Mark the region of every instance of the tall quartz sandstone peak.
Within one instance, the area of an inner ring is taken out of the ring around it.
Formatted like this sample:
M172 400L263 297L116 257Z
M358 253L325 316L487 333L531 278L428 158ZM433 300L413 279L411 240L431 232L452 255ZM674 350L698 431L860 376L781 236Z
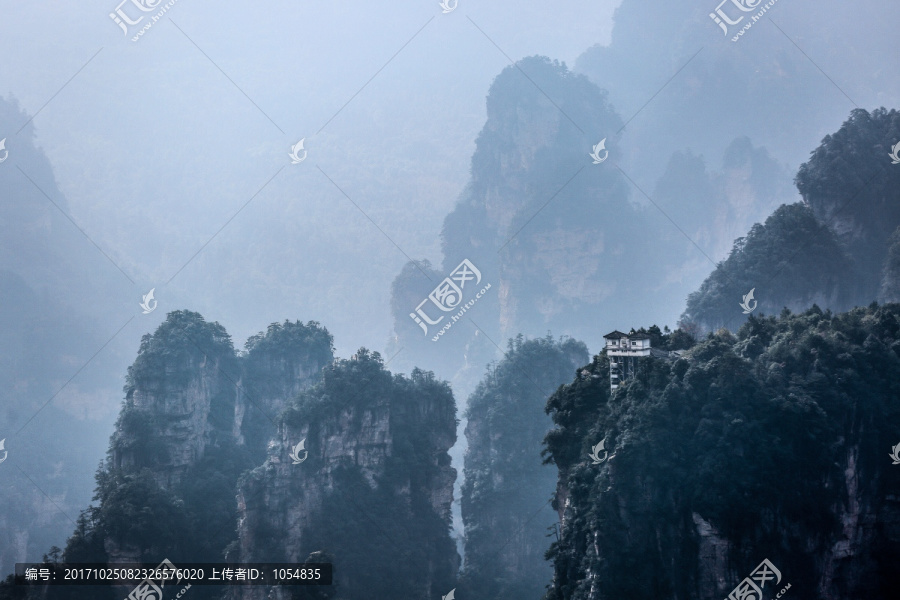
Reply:
M224 438L232 437L229 416L233 415L236 395L234 382L240 379L238 362L230 337L221 325L204 321L200 315L186 311L177 311L170 314L153 335L147 334L142 339L137 358L128 371L125 400L111 443L110 454L113 468L131 472L146 467L152 471L160 487L170 489L178 484L188 468L199 460L209 446Z
M274 423L291 398L319 380L322 367L333 360L332 336L316 322L275 324L247 341L245 354L236 353L230 337L220 324L206 322L201 315L188 311L173 311L152 335L144 335L136 360L128 372L124 402L110 446L109 459L99 476L105 481L133 481L135 486L145 484L169 498L179 517L190 521L208 510L203 504L209 501L198 486L209 484L224 495L218 517L223 523L210 525L228 533L236 509L235 488L240 470L259 465L265 458L265 446L274 431ZM137 562L149 550L142 535L107 528L102 517L96 529L109 560ZM117 500L106 502L117 485L108 484L100 494L102 515L131 510ZM209 539L203 548L220 556L229 540ZM153 551L164 552L167 541Z
M453 484L456 475L447 452L456 440L455 402L448 385L417 369L408 378L385 371L379 355L362 349L352 359L339 361L324 371L323 381L299 397L283 416L275 439L270 443L265 464L245 475L239 486L239 547L230 560L302 562L320 550L333 556L337 590L348 598L402 597L426 599L445 594L452 588L460 560L449 534ZM280 592L257 587L235 588L234 599L259 600ZM410 572L418 573L413 588L408 586ZM360 571L357 564L369 564L371 568Z

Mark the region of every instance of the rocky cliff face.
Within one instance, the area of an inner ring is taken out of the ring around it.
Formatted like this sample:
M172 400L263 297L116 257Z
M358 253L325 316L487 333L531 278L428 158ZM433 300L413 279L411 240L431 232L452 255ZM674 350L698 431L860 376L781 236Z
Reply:
M248 341L245 354L237 354L225 329L217 323L208 323L197 313L176 311L169 314L154 334L144 336L135 363L129 368L123 405L111 442L106 464L97 472L97 506L86 510L65 551L66 560L129 562L154 562L163 559L197 561L218 560L234 537L236 481L241 472L260 464L277 415L287 406L289 399L319 380L322 366L333 361L331 335L316 322L276 324Z
M613 133L621 128L621 120L607 103L603 93L584 77L572 74L564 66L543 57L530 57L503 71L492 84L487 100L487 121L476 142L471 179L453 211L445 217L443 229L443 265L433 282L426 281L432 272L421 273L407 268L395 283L394 299L407 298L406 290L417 290L417 278L428 292L465 259L471 260L493 287L468 314L491 339L505 339L521 332L542 336L548 329L561 334L573 331L582 305L595 305L618 289L615 277L597 277L606 270L621 271L621 264L610 260L613 255L633 258L624 244L636 225L636 211L628 204L626 183L615 169L592 165L589 155L592 146L608 135L607 147L613 147ZM398 346L429 351L434 345L409 319L415 305L395 309L395 330ZM458 369L466 358L456 348L477 337L476 329L468 324L449 331L441 340L440 361L453 360ZM617 222L618 235L613 235L611 222ZM471 357L471 347L464 350Z
M622 287L613 277L599 277L600 273L617 269L613 256L630 256L627 239L640 219L627 200L627 186L617 171L593 164L588 155L592 146L621 127L621 121L598 88L559 64L534 56L501 73L493 83L487 99L487 118L472 158L472 180L453 212L444 220L444 268L452 268L465 257L476 262L498 283L495 320L504 339L537 326L536 334L548 329L565 334L574 328L573 312L584 306L595 306ZM606 146L615 152L615 140L609 136ZM613 221L617 222L616 235L608 226Z
M339 592L342 598L401 597L423 599L447 594L455 585L460 560L449 532L455 472L447 452L456 440L456 407L449 385L418 369L406 378L386 371L379 355L362 349L353 359L334 362L329 332L314 322L274 324L247 342L245 354L236 354L226 330L194 313L176 310L153 334L143 338L138 357L128 374L125 400L106 464L97 472L97 505L82 513L62 560L152 562L166 557L174 562L247 561L332 562L337 587L292 591L306 598L328 598ZM251 598L288 598L290 590L246 587L228 592ZM197 590L198 598L213 598L215 590ZM259 447L264 439L263 458L257 461Z
M111 458L116 469L134 470L149 466L161 487L170 490L179 483L187 470L198 463L210 446L222 441L232 441L260 453L274 430L274 420L292 398L316 381L323 366L332 360L330 335L316 323L276 323L247 342L245 355L237 356L227 333L219 324L207 324L197 313L178 311L170 314L154 335L144 336L137 360L129 370L129 381L122 416L113 438Z
M411 349L441 369L451 360L456 368L472 361L476 328L469 325L451 330L435 345L408 316L422 299L465 258L471 260L494 287L468 314L491 339L506 339L520 333L537 336L550 332L580 337L592 346L602 344L601 335L618 323L631 321L651 310L658 314L661 305L670 311L708 273L709 263L691 242L714 260L726 253L734 238L761 216L796 193L789 185L790 173L746 137L732 137L719 164L707 166L703 158L686 151L661 162L655 151L642 163L640 175L626 165L636 158L637 149L629 146L631 135L617 136L624 124L603 90L584 77L544 57L529 57L500 73L491 86L486 102L487 120L476 142L469 183L443 224L442 269L418 268L410 262L393 284L395 348ZM642 170L648 161L666 168L654 189ZM598 164L589 157L593 147L603 141ZM599 318L608 325L586 326Z
M103 399L114 397L121 372L114 357L123 347L118 339L110 341L99 360L90 361L94 352L108 341L105 326L117 300L131 292L129 282L85 242L83 234L65 217L72 211L56 182L52 164L36 140L33 118L13 99L0 97L0 139L6 139L0 158L6 159L0 170L0 219L4 231L0 239L0 438L6 442L0 457L9 456L0 466L0 495L4 509L0 522L0 573L13 573L15 563L38 558L52 545L62 545L61 533L71 525L65 515L74 514L91 500L92 484L91 476L104 449L96 437L96 428L108 428L114 419ZM77 366L91 361L91 367L69 382ZM52 395L56 400L44 405Z
M290 400L319 380L322 369L333 361L332 339L329 333L316 322L305 323L286 321L282 324L274 323L264 332L250 338L245 345L246 352L241 361L241 377L236 404L233 433L238 442L246 445L252 450L255 460L260 464L265 458L265 448L275 432L274 424L279 414L288 405Z
M195 339L199 332L181 320L192 318L187 314L180 314L166 321L155 336L145 336L137 361L130 369L131 378L119 426L114 434L111 456L113 468L132 472L143 467L150 467L160 487L169 490L178 484L189 467L197 463L211 444L215 444L218 437L231 435L227 425L229 416L233 418L236 392L233 380L238 375L236 358L230 340L221 328L214 329L205 339ZM166 335L171 331L185 334L180 347L171 344ZM156 451L152 456L146 452L151 448ZM152 423L152 430L145 426Z
M750 319L734 337L724 330L690 350L672 365L647 360L634 381L609 394L607 361L601 354L586 370L601 377L580 377L553 396L548 404L557 427L547 437L548 450L561 471L555 505L561 521L561 539L551 547L556 573L548 599L586 600L653 597L700 600L722 599L767 559L780 571L780 581L767 580L762 597L770 598L790 584L789 597L827 599L895 597L900 578L894 566L900 555L900 476L888 455L900 438L893 382L900 373L900 305L886 305L835 315L814 308L800 315ZM608 452L597 465L588 455L602 438Z
M881 108L871 112L857 109L836 133L825 137L808 162L801 166L794 181L805 202L778 207L763 225L755 224L745 236L737 239L727 260L721 262L697 290L689 296L682 322L709 332L722 326L736 330L750 312L773 314L785 307L802 311L814 304L839 312L877 300L897 300L897 248L891 236L900 224L900 172L890 165L890 140L900 139L900 112ZM755 291L747 313L740 308L741 298L751 290Z
M447 452L456 440L455 402L447 385L418 370L411 377L393 376L384 369L379 355L362 350L349 361L340 361L325 369L323 382L300 396L280 421L275 439L269 445L266 463L244 476L239 487L239 545L233 557L243 561L263 560L301 562L320 550L333 556L338 595L347 598L434 598L452 590L459 559L448 533L455 473ZM267 598L268 590L250 587L234 591L244 600Z
M834 231L853 260L857 283L865 295L861 303L867 303L877 296L888 239L900 223L900 172L891 163L890 153L893 144L900 140L900 111L880 108L871 112L857 108L835 133L826 136L812 154L809 161L800 167L796 180L800 193L819 219Z
M888 241L888 249L884 261L879 300L886 302L900 302L900 226L891 236Z

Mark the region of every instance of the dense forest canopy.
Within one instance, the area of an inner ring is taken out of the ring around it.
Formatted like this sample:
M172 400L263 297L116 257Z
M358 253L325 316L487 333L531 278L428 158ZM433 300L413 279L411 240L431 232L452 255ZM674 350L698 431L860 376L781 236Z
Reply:
M750 317L735 335L723 329L703 340L673 363L650 358L643 362L635 380L610 394L607 357L599 354L585 370L600 377L580 376L552 396L546 405L556 426L546 437L548 456L559 468L565 492L555 503L563 522L561 541L553 543L548 555L555 563L556 580L548 598L657 597L691 598L726 593L739 581L710 584L703 577L716 567L705 558L701 524L725 541L727 572L747 573L766 556L807 596L823 585L829 597L884 596L895 582L893 565L900 557L900 540L881 529L896 509L891 499L900 482L900 472L892 470L885 454L900 438L900 405L900 304L874 305L838 315L815 307L796 315L784 310L779 317ZM870 523L860 530L862 546L851 557L831 554L848 518ZM599 467L588 460L589 450L603 438L612 457ZM846 575L839 580L822 580L822 564L834 561Z

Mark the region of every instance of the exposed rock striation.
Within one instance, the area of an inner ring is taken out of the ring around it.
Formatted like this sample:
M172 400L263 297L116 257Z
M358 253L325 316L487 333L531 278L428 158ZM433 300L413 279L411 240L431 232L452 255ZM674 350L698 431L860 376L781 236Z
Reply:
M237 516L236 487L239 473L260 464L265 455L265 445L279 413L286 407L290 398L320 379L321 368L333 360L331 337L317 322L274 324L248 341L246 353L236 354L229 335L219 323L207 323L201 315L188 311L174 311L153 334L143 336L135 363L128 369L123 406L110 445L107 461L97 473L96 505L83 512L65 551L65 560L157 563L163 559L200 562L220 560L229 543L235 543L234 525Z
M235 382L240 378L238 363L230 338L221 325L205 323L199 315L185 311L177 311L170 314L153 335L144 335L136 361L129 369L122 412L111 440L110 456L112 469L128 472L149 468L161 489L170 489L179 484L187 470L198 462L209 447L230 436L236 396Z
M361 349L351 360L342 360L325 369L322 382L299 396L281 418L275 439L270 443L266 463L243 476L239 488L239 545L230 557L236 560L302 562L317 551L333 555L337 592L343 599L400 597L423 600L446 594L453 589L459 558L449 532L453 485L456 475L447 452L456 440L455 402L448 385L417 369L409 378L385 371L380 355ZM233 592L244 600L266 599L270 589L247 587Z
M452 359L455 368L492 359L496 348L483 338L508 338L520 333L542 335L548 330L572 334L587 307L595 307L628 284L626 279L600 273L625 273L624 261L642 261L628 241L639 235L640 212L627 201L627 183L617 170L593 165L588 153L606 136L606 146L615 152L613 135L623 124L599 88L554 60L531 56L502 71L492 84L486 101L487 119L477 139L471 167L471 178L453 210L445 218L442 231L443 266L432 270L429 265L408 263L392 288L395 344L431 359L439 368ZM478 325L477 330L468 323L453 328L436 345L409 316L418 302L464 259L470 260L493 287L468 314ZM487 351L474 359L479 331Z
M239 443L246 444L252 451L257 464L265 460L265 448L275 432L274 425L279 414L288 404L290 400L319 380L322 369L333 361L332 336L317 322L306 323L285 321L271 324L266 331L251 337L245 344L246 351L241 360L241 384L238 391L234 422L234 434Z

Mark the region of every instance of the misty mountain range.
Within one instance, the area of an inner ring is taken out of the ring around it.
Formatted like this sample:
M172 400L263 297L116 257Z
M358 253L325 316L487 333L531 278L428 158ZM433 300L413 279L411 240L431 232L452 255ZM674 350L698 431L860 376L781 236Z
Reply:
M900 301L900 215L897 211L898 172L889 155L900 138L900 80L892 69L895 7L867 0L857 4L780 2L735 44L708 17L714 6L623 0L614 6L467 5L443 15L437 5L406 2L378 8L378 27L371 27L371 6L274 5L266 11L227 1L214 11L182 1L137 44L126 40L106 16L111 7L55 7L51 17L9 7L0 35L19 48L0 69L9 91L0 98L0 133L10 157L0 165L0 320L0 432L11 460L1 465L0 572L67 544L96 491L97 466L122 436L130 373L148 340L183 310L248 341L243 350L228 348L226 373L252 390L236 391L228 418L240 434L220 484L226 495L277 485L267 475L239 483L240 472L274 464L267 446L301 425L279 420L297 397L327 397L326 364L408 377L385 388L383 399L358 405L356 416L381 413L384 427L434 425L435 439L410 438L409 446L441 454L430 481L385 500L381 510L419 501L438 506L437 517L416 508L409 518L435 539L434 578L415 593L435 595L445 583L488 597L538 593L540 582L523 592L505 580L487 581L466 562L466 539L486 557L491 543L475 541L496 506L472 501L473 485L503 495L495 448L513 448L514 428L468 437L511 397L538 409L526 426L547 432L554 426L540 405L584 367L604 378L602 352L606 332L658 325L739 347L756 318L796 324L810 307L837 315L866 305ZM437 342L431 339L452 318L428 298L466 260L480 271L477 288L463 287L461 308L487 283L491 287ZM511 374L502 385L490 380L531 351L573 352L563 339L579 345L578 357L537 374L542 395L518 394ZM523 554L499 555L512 573L528 573L547 548L533 546L540 535L526 528ZM568 474L522 460L541 489L515 502L549 497ZM546 580L586 558L585 549L563 543L542 572ZM406 416L396 398L436 393L435 415ZM261 530L217 539L254 555L251 540ZM288 151L303 137L309 156L291 166ZM138 303L152 288L160 308L145 315ZM589 153L603 139L609 157L597 165ZM433 391L429 377L449 384L450 400ZM752 288L756 305L748 315L739 305ZM204 452L196 449L183 467L197 469ZM222 506L217 518L229 524L237 509ZM420 306L441 324L416 322ZM194 378L198 365L174 361ZM871 333L889 348L893 335ZM401 479L413 465L392 465ZM323 418L318 435L337 425ZM385 594L402 593L379 579ZM315 345L314 359L297 349ZM159 480L167 494L178 484Z

